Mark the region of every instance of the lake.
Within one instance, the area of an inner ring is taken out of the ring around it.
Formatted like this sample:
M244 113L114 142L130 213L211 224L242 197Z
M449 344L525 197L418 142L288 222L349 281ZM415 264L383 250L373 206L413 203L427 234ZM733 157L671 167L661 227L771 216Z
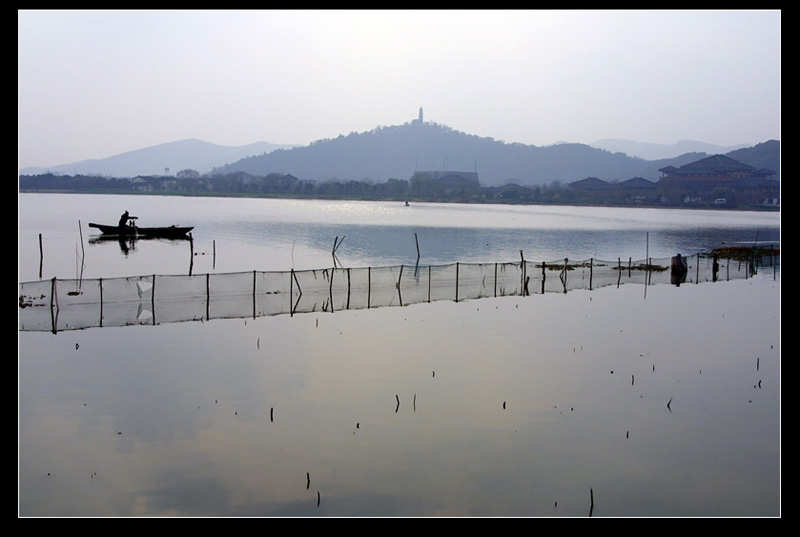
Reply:
M19 331L19 514L23 516L539 516L543 517L780 516L780 270L769 267L746 279L680 285L624 285L566 292L412 304L405 306L47 332ZM18 281L58 279L276 271L424 264L514 262L524 257L542 261L600 259L611 261L696 254L724 245L780 244L780 214L765 212L441 204L136 196L22 194L18 195ZM143 226L193 225L193 241L100 241L88 222L114 224L125 209Z

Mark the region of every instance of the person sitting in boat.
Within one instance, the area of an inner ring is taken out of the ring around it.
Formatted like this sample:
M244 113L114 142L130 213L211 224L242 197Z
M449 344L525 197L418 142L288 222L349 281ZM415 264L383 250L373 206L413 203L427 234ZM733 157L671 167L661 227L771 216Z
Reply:
M127 226L129 221L132 223L138 217L134 216L130 216L128 211L126 210L121 216L118 225L118 227L123 227Z

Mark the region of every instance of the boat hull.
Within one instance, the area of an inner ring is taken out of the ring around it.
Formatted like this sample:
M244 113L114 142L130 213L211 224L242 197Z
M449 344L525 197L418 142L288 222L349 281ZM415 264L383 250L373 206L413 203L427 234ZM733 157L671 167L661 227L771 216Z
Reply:
M138 238L186 238L193 228L188 226L149 227L125 226L116 226L88 223L89 227L97 229L104 235L108 236Z

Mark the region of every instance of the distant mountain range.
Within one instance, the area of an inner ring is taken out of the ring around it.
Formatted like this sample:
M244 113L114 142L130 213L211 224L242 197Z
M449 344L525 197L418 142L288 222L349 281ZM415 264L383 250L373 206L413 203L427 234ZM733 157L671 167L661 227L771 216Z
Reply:
M184 169L192 169L203 175L216 167L248 157L265 154L278 149L291 149L294 145L282 145L265 142L258 142L242 146L223 146L196 139L187 139L130 151L109 158L87 160L44 168L29 167L19 170L19 175L34 175L46 173L61 175L94 175L110 177L133 177L139 175L173 175Z
M442 125L414 121L400 126L382 127L366 132L317 141L309 145L247 158L215 169L212 174L243 172L258 176L274 173L290 174L304 180L369 180L383 182L391 178L408 179L417 171L448 171L477 172L481 186L498 186L513 183L525 186L548 184L555 182L569 183L588 177L595 177L609 182L624 181L638 176L656 182L660 176L659 169L669 165L677 167L708 156L706 152L688 152L669 158L648 160L583 144L563 143L541 147L500 141L459 132ZM770 141L766 147L754 152L759 154L758 162L741 161L757 168L768 168L779 174L779 141ZM748 149L737 149L746 157ZM767 148L771 148L768 156L764 157Z
M779 180L780 144L775 139L755 146L720 147L700 142L683 141L670 145L647 144L621 140L601 140L592 145L564 143L541 147L500 141L463 133L435 123L414 121L403 125L377 128L371 131L317 141L305 146L289 146L263 142L237 147L220 146L194 139L178 141L129 152L99 160L85 161L42 169L28 168L20 171L20 175L33 175L50 172L59 175L99 175L111 177L132 177L138 175L174 175L183 169L192 169L202 174L219 175L241 172L264 177L271 173L290 174L302 180L368 180L378 183L392 179L408 179L417 171L476 171L482 186L498 186L511 183L529 186L558 182L567 183L593 176L613 183L639 176L656 182L660 174L657 170L669 165L677 167L712 154L726 154L750 166L774 170Z
M613 152L620 152L629 156L649 160L656 160L672 158L688 153L724 154L750 146L746 144L732 146L720 146L692 140L684 140L671 144L662 144L639 142L622 139L605 139L589 144L593 147Z

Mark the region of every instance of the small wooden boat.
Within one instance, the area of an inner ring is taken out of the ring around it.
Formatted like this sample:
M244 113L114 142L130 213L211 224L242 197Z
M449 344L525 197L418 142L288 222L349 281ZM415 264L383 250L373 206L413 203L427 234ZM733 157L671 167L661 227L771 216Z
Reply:
M151 238L186 239L188 234L194 228L186 226L150 227L126 226L117 226L88 223L89 227L97 229L104 235L109 236L132 238Z

